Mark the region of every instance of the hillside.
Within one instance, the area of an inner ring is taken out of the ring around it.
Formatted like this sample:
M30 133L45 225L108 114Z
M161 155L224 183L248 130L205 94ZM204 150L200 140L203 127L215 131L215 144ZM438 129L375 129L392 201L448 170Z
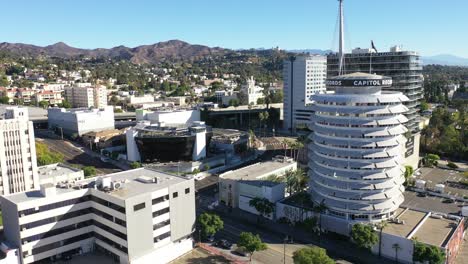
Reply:
M217 47L213 48L201 45L194 45L178 40L171 40L169 41L156 43L151 45L143 45L131 48L123 46L119 46L108 49L101 48L97 49L81 49L72 47L62 42L43 47L28 44L16 43L8 43L6 42L0 43L0 51L5 51L16 55L36 57L41 55L43 56L69 58L77 56L92 57L107 57L115 59L123 59L128 60L138 64L148 64L157 63L166 60L176 61L179 60L190 60L211 55L224 53L229 50Z

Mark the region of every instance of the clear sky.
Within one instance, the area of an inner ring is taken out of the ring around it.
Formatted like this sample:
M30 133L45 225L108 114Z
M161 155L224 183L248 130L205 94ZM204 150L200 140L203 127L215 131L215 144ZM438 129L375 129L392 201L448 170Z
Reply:
M0 0L0 23L0 42L20 42L44 46L62 41L72 46L83 48L109 48L114 46L123 45L131 47L174 39L180 39L191 43L237 49L242 48L269 48L278 46L283 49L303 49L307 48L332 49L337 45L336 26L338 4L336 0L149 0L73 0ZM347 47L369 47L371 38L379 50L387 50L392 44L402 44L404 48L419 51L422 55L451 54L468 57L468 0L345 0L346 32Z

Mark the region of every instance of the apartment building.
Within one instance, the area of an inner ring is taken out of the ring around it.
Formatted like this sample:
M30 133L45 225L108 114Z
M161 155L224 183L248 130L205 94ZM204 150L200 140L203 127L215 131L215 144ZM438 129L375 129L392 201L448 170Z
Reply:
M91 132L96 132L114 129L115 122L114 118L114 114L112 106L109 106L104 108L96 109L79 108L75 109L55 108L48 108L48 127L66 136L73 136L71 135L81 136L86 133Z
M51 261L93 251L101 251L112 257L118 263L167 263L192 249L192 234L195 223L195 193L194 180L167 174L144 168L142 168L59 185L45 184L37 190L5 196L0 199L2 205L5 237L9 244L19 247L21 264L27 264L42 260Z
M63 103L63 100L62 93L59 91L42 90L35 93L33 97L33 101L37 104L42 101L45 101L49 103L49 105L53 105L55 106Z
M284 87L284 128L295 132L297 128L306 128L310 120L311 114L313 113L310 107L312 104L312 96L318 93L322 93L326 91L326 87L325 83L327 71L327 59L325 56L315 55L304 55L302 56L292 57L288 60L284 61L283 73Z
M65 97L67 101L71 103L73 107L78 108L88 108L92 107L97 108L103 108L107 106L107 91L106 87L102 86L85 86L79 85L81 86L65 87Z
M38 187L38 173L37 168L33 124L29 120L27 108L13 107L7 107L5 114L4 119L0 121L0 167L1 171L0 178L0 195L3 195L27 191Z

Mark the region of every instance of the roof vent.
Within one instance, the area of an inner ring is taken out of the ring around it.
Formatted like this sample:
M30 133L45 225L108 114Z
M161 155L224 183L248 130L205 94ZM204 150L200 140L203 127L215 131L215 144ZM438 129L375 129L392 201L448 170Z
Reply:
M156 177L141 176L136 179L136 180L143 183L158 183L159 181L160 180Z

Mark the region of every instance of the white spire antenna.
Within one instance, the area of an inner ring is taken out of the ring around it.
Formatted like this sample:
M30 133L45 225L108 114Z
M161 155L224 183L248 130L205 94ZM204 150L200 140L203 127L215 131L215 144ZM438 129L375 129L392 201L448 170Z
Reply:
M339 5L339 17L340 23L339 28L340 26L339 33L339 75L345 74L344 73L344 61L345 63L344 56L344 21L343 4L343 0L337 0L340 2Z

